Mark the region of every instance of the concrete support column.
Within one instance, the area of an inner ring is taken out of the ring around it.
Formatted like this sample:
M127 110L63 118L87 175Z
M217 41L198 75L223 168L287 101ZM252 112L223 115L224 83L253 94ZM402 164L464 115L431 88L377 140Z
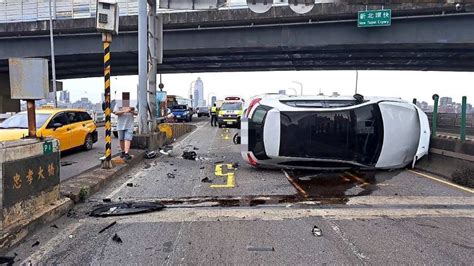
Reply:
M9 97L11 97L10 88L9 75L0 75L0 113L11 112L19 112L20 110L20 100L14 100Z
M150 132L154 132L156 128L156 90L157 60L156 46L157 42L157 28L156 7L156 3L154 0L154 5L150 5L148 18L149 28L149 38L148 42L150 55L149 53L150 66L148 75L148 91L149 89L148 98L148 102L150 109Z
M147 64L148 46L147 42L148 40L147 5L147 1L138 1L138 58L139 81L138 88L138 96L139 118L139 134L146 134L149 132L148 119L148 113L147 80L148 69Z

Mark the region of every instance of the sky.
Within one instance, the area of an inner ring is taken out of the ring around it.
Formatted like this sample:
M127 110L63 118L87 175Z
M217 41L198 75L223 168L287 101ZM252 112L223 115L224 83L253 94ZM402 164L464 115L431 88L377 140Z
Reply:
M199 77L203 80L206 100L214 95L219 99L230 95L240 96L246 99L252 96L264 93L275 93L281 90L287 90L287 94L295 94L294 89L299 95L301 86L295 82L301 83L303 87L303 95L315 95L320 91L326 95L337 92L342 95L354 95L355 89L356 71L321 71L280 71L258 72L197 73L175 74L162 74L162 80L168 95L178 95L189 98L189 90L191 83ZM447 96L452 97L454 102L461 102L461 96L467 96L470 103L474 103L474 73L464 72L397 71L358 71L358 93L368 96L382 96L399 97L411 102L413 98L432 104L431 96L436 92L440 97ZM88 97L93 103L100 102L103 91L103 78L87 78L85 79L77 79L63 80L64 89L70 91L71 102L78 100L82 97ZM132 99L136 99L137 92L138 76L120 76L111 78L111 91L113 99L115 92L119 99L122 91L129 91Z

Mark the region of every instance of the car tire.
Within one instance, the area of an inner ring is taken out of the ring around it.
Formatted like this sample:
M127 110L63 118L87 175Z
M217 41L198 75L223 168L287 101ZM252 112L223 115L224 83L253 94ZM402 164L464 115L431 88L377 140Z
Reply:
M118 138L118 132L116 131L114 131L112 132L114 137L117 138Z
M83 149L87 151L92 149L93 147L93 138L91 134L88 134L85 139L83 146Z

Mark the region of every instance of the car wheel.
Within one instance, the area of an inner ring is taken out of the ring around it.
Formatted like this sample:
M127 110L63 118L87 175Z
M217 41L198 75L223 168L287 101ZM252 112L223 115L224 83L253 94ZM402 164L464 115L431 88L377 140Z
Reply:
M114 137L117 138L118 138L118 132L116 131L114 131L112 132Z
M93 138L91 134L88 134L85 139L85 141L83 145L83 149L87 151L92 149L93 147Z

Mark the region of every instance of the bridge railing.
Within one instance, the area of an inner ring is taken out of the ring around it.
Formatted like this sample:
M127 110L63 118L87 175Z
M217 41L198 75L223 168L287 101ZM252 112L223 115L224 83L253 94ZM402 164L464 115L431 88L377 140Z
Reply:
M11 23L27 21L34 21L49 20L49 0L0 0L0 23ZM95 17L96 7L97 0L51 0L52 6L53 18L58 19L70 19ZM117 0L119 7L120 16L137 15L138 11L138 0ZM239 0L229 0L228 6L237 8L245 7L245 1ZM287 3L287 0L283 0L282 3Z

